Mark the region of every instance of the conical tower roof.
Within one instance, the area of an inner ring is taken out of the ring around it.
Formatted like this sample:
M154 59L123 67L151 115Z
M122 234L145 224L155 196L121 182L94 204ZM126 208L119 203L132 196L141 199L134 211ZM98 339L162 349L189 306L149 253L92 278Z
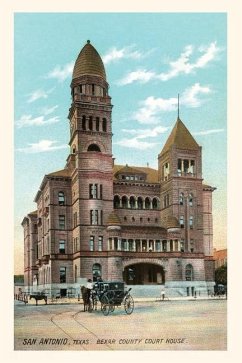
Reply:
M99 76L106 80L106 75L104 66L101 58L99 54L93 46L91 45L89 39L86 44L82 49L78 56L74 66L72 78L73 79L77 78L84 75L94 75Z
M167 151L174 145L179 149L198 150L199 146L191 134L181 120L178 118L176 123L172 131L167 140L165 145L162 150L161 153L163 153Z

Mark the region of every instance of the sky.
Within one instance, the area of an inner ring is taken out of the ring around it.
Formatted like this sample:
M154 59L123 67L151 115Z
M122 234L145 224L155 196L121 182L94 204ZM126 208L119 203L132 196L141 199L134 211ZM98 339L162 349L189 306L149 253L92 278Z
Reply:
M157 157L177 120L177 95L180 94L180 118L202 148L204 182L217 188L213 195L214 227L214 246L219 249L226 247L226 209L227 119L227 72L227 29L225 13L14 13L14 136L15 162L14 169L15 191L15 273L23 273L23 232L21 223L25 215L36 209L34 199L45 174L64 168L69 151L69 129L67 116L71 101L70 85L73 65L82 48L89 39L103 59L110 88L109 93L112 98L113 155L117 164L157 167Z

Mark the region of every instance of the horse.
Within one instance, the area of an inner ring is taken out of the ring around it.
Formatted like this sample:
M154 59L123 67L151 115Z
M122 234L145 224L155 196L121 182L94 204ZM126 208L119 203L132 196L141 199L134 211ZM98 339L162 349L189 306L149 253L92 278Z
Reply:
M86 311L91 312L94 307L96 311L97 309L97 300L92 290L91 289L90 294L88 290L90 290L84 286L81 286L81 291L84 307L84 312Z
M36 301L36 307L38 304L38 300L44 300L46 305L47 303L47 296L43 293L39 293L37 294L32 294L30 295L30 299L34 298Z

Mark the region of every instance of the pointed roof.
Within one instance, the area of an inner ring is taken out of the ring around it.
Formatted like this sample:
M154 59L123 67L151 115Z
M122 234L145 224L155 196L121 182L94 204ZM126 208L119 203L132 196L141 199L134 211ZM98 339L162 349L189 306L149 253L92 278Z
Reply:
M126 164L125 166L118 171L118 173L128 173L132 174L135 173L145 173L141 171L136 168L137 167L130 166Z
M179 117L172 131L167 140L165 145L162 150L161 153L163 153L167 151L174 145L179 149L199 150L199 146L189 131L180 119Z
M47 174L48 177L70 177L71 175L71 174L70 170L66 168L66 169L59 170L51 173Z
M94 75L99 76L106 80L106 75L104 65L101 58L99 54L94 47L90 44L90 40L88 40L86 44L82 49L79 54L75 63L73 71L72 79L77 78L84 75Z

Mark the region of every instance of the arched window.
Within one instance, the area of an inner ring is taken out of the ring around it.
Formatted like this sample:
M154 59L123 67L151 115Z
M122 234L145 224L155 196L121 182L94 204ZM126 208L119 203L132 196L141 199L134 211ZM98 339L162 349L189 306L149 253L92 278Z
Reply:
M193 206L193 195L191 192L189 195L189 206Z
M89 130L93 130L93 120L91 115L89 118L88 126L89 124Z
M119 208L120 206L120 197L117 195L115 195L114 198L114 208Z
M103 127L102 128L105 133L107 130L107 122L106 118L103 118Z
M179 203L180 205L184 205L184 193L180 193L179 198Z
M132 195L130 198L130 208L133 209L135 208L135 199Z
M95 86L96 85L92 84L92 95L95 95Z
M100 121L99 117L96 117L96 131L99 131L100 126L98 125L100 125Z
M84 114L82 117L82 130L86 130L86 117Z
M90 144L92 145L89 145L87 151L101 152L101 151L98 145L94 144Z
M142 197L138 197L137 201L138 209L143 209L143 201Z
M60 205L64 205L65 203L65 196L64 192L60 191L58 194L58 204Z
M101 278L102 274L102 269L100 264L96 263L97 264L94 264L92 268L93 280L94 282Z
M128 208L128 200L126 196L123 196L122 199L122 208Z
M157 209L158 207L158 202L157 198L153 198L152 203L152 207L153 209Z
M147 196L145 199L145 209L150 209L151 203L150 204L150 200Z
M185 277L186 281L192 281L194 278L193 266L191 264L187 264L189 265L186 265L185 273Z

